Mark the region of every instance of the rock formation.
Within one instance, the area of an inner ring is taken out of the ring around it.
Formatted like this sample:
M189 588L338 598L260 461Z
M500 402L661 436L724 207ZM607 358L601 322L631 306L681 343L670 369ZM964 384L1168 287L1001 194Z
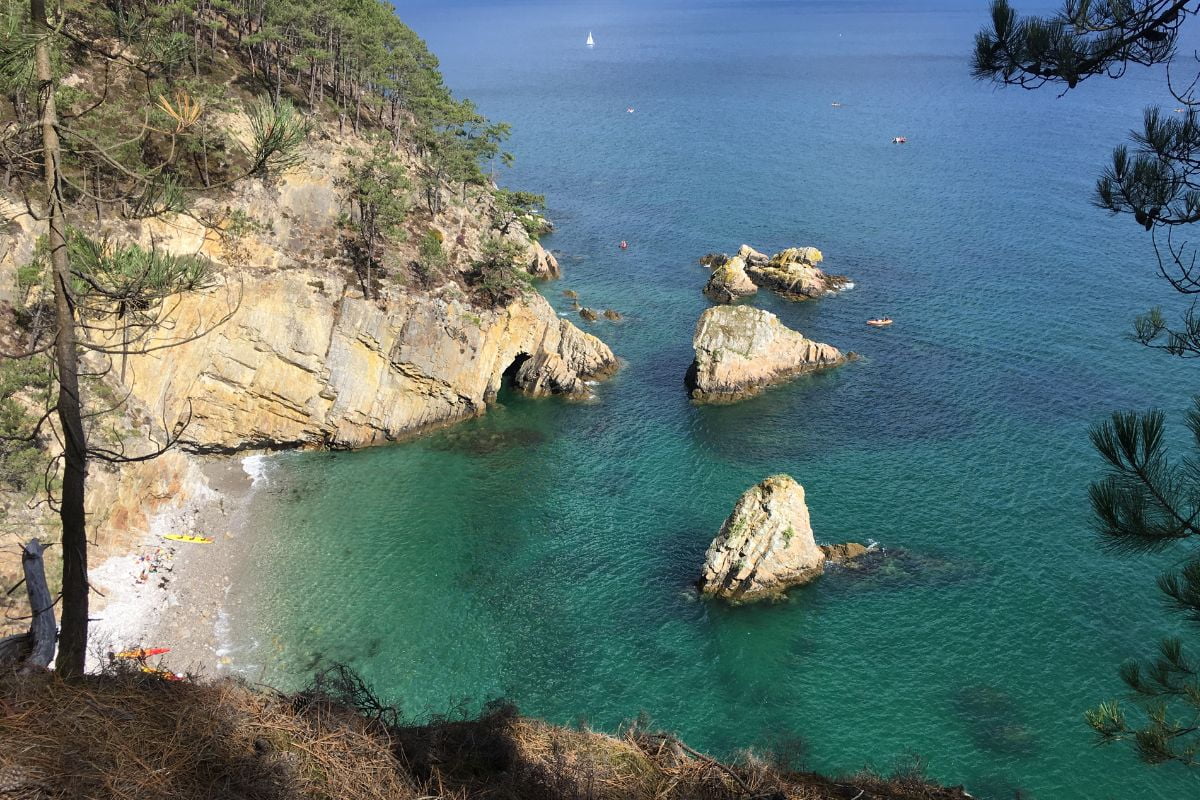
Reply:
M791 300L802 300L811 299L845 287L850 281L844 276L828 275L817 266L823 259L822 253L814 247L786 249L774 255L765 264L759 259L747 263L747 274L759 286L770 289Z
M592 322L598 320L600 317L600 312L587 307L583 307L578 310L580 315L585 321Z
M703 402L731 402L756 394L766 387L815 370L837 366L845 362L848 358L833 346L813 341L781 324L774 314L747 306L716 306L705 311L699 319L693 341L695 359L685 379L693 399Z
M727 303L755 292L748 286L767 288L790 300L811 299L846 287L851 282L845 276L829 275L816 266L824 260L821 251L814 247L788 248L769 257L744 243L734 257L721 253L711 253L702 257L699 263L714 270L704 293L717 302Z
M164 411L168 419L180 418L189 407L192 416L181 444L191 450L226 452L255 448L312 445L360 447L484 412L513 363L529 360L550 371L531 384L538 394L560 391L578 396L584 378L601 378L616 367L615 357L601 341L559 318L541 295L533 294L502 309L481 309L460 298L412 294L393 297L385 309L329 275L300 270L259 276L252 292L244 292L234 317L197 340L128 360L132 399L154 419ZM198 329L224 309L224 291L184 296L175 313L178 331Z
M710 278L703 291L706 296L718 303L732 303L739 299L757 294L758 288L747 274L746 269L747 261L740 255L732 258L714 269Z
M590 397L591 391L586 384L558 353L541 352L524 360L514 375L513 384L515 388L533 397L542 397L558 394L578 399Z
M780 595L789 588L807 583L822 574L826 555L815 543L803 487L788 475L775 475L748 489L739 500L707 551L699 586L702 595L719 597L734 602L744 602Z
M546 280L561 278L561 271L556 257L548 251L537 240L532 240L530 244L530 260L528 272L537 279Z
M768 256L756 250L747 244L743 244L737 252L737 256L743 259L749 266L765 266L770 260Z

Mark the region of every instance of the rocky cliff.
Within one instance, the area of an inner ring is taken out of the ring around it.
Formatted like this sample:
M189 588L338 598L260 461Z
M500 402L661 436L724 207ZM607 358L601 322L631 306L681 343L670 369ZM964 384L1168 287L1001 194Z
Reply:
M845 363L849 358L831 345L813 341L781 324L774 314L747 306L718 306L706 310L699 319L693 341L695 359L686 376L686 383L694 400L702 402L733 402L756 394L769 386L815 370L829 368Z

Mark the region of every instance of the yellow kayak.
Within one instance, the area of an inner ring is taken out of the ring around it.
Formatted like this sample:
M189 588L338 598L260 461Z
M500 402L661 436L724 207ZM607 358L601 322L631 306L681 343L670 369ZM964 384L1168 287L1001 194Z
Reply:
M139 668L141 672L161 678L168 681L180 681L184 679L170 670L142 665Z
M162 538L175 541L206 544L213 543L214 540L208 537L186 535L180 534L167 534L162 536Z

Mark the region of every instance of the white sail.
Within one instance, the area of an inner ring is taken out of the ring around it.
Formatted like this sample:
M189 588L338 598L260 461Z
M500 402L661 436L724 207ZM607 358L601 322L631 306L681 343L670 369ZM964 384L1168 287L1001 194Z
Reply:
M591 32L590 30L585 44L589 47L593 47L595 43Z

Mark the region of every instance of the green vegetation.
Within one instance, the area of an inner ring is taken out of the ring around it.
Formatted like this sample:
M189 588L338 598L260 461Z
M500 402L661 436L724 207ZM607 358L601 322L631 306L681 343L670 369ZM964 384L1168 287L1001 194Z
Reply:
M350 207L348 226L355 234L348 244L365 298L376 294L373 284L373 274L381 257L384 243L397 241L403 234L402 227L409 209L408 192L410 186L404 166L392 156L386 144L379 141L370 153L348 163L345 177L338 182Z
M443 249L443 243L441 233L436 229L429 229L422 238L419 245L418 260L415 266L415 271L424 284L429 284L444 271L448 263L447 256Z
M37 418L28 409L49 407L49 391L52 380L47 359L41 358L0 360L0 489L24 494L34 492L44 481L49 458L32 432L37 428Z
M493 238L483 242L481 258L476 261L466 276L468 285L474 289L476 298L490 306L502 306L510 303L531 291L532 280L530 274L517 262L522 253L518 246L510 242Z
M1054 84L1068 91L1092 76L1122 77L1129 65L1173 65L1181 27L1187 18L1200 12L1200 5L1180 0L1122 0L1118 2L1066 2L1053 17L1019 17L1006 0L993 0L990 24L977 35L972 71L977 78L1031 89ZM1095 525L1105 547L1119 554L1172 551L1180 556L1176 566L1157 579L1167 606L1194 625L1200 622L1200 462L1195 459L1169 460L1162 411L1117 413L1091 431L1092 442L1108 467L1104 477L1089 487ZM1114 214L1131 216L1139 227L1151 233L1159 272L1178 293L1200 294L1195 248L1175 236L1176 229L1200 221L1200 101L1194 94L1198 79L1167 83L1182 113L1174 116L1153 107L1145 111L1142 131L1132 135L1133 151L1125 146L1115 148L1110 166L1098 178L1093 202ZM1195 766L1200 748L1200 659L1186 656L1181 638L1170 637L1144 663L1128 662L1119 671L1142 713L1131 723L1119 701L1105 702L1085 715L1102 744L1127 741L1141 759L1152 764L1173 761ZM1179 327L1171 328L1157 308L1135 320L1133 339L1178 357L1200 357L1200 315L1188 310ZM1200 397L1185 420L1195 447L1200 447Z
M514 223L521 224L532 239L536 239L543 233L546 224L539 211L545 204L545 196L524 191L513 191L499 188L495 193L495 206L493 214L492 227L502 235L507 234Z

